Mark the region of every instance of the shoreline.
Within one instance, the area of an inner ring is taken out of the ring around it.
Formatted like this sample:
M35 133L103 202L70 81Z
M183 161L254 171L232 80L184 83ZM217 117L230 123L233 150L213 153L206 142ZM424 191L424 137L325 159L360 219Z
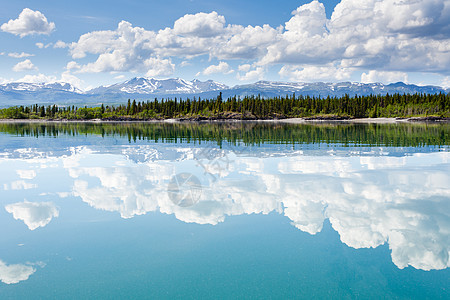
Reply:
M0 123L92 123L96 124L101 123L109 123L111 124L118 123L122 124L133 123L195 123L199 124L204 123L257 123L261 122L266 123L304 124L322 124L326 123L359 124L391 124L408 123L412 124L417 123L431 123L435 124L442 123L450 123L450 118L426 117L411 117L409 118L359 118L351 119L323 118L297 118L275 119L256 119L252 120L238 119L169 119L159 120L155 119L147 120L116 120L94 119L85 120L51 119L0 119Z

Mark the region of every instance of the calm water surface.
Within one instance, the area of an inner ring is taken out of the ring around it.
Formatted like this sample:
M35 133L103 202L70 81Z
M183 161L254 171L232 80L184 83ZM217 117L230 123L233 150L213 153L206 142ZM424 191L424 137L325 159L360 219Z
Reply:
M45 299L178 298L205 299L244 298L450 298L450 125L399 124L395 125L351 125L347 124L293 125L254 123L200 124L34 124L0 123L0 299Z

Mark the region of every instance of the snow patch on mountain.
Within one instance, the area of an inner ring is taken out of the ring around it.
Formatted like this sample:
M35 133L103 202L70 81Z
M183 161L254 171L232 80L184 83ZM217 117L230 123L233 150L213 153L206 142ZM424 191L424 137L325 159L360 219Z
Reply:
M346 94L351 96L358 95L375 95L415 93L435 94L440 93L449 93L450 89L446 90L437 86L419 86L400 82L385 85L381 83L371 83L343 82L333 83L315 82L311 83L299 82L287 82L259 81L252 84L238 85L231 87L211 80L201 81L196 79L189 81L179 78L165 79L161 80L152 78L136 77L129 80L107 86L101 86L84 92L70 84L62 82L44 83L29 83L19 82L0 84L0 107L5 107L13 105L27 105L39 103L75 104L79 105L120 104L131 98L138 100L147 100L154 97L159 98L184 98L196 96L211 99L217 97L220 91L224 99L235 96L259 95L264 98L275 97L295 94L299 96L341 97Z
M34 92L47 91L62 91L80 94L84 92L71 84L63 82L43 83L36 83L16 82L12 82L14 83L0 84L0 90L7 92L12 91Z
M124 82L107 86L103 86L93 89L88 92L90 94L95 94L99 93L106 94L110 93L114 94L118 93L135 94L193 94L228 89L229 87L223 84L210 80L203 82L196 79L191 81L189 81L179 78L166 79L160 80L152 78L135 77Z

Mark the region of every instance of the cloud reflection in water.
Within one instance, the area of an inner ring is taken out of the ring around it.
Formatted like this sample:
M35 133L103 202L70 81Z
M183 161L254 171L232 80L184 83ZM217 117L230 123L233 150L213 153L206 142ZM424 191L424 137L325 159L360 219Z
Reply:
M200 148L152 146L141 146L137 147L121 146L107 153L86 147L74 148L72 153L58 158L73 180L73 185L66 188L94 208L119 213L125 219L155 211L175 215L180 221L214 225L225 220L226 216L277 212L288 217L296 228L314 235L321 231L325 219L329 219L332 226L339 234L342 242L353 248L364 248L377 247L387 242L392 252L392 260L397 267L404 268L409 265L424 270L449 268L450 234L450 152L421 153L396 157L383 154L344 155L328 152L322 152L309 155L299 151L292 151L285 154L225 153L230 158L228 168L209 176L195 158ZM199 203L190 207L179 207L170 200L167 191L167 186L174 175L189 171L201 180L203 191Z
M32 274L36 272L36 269L32 265L26 264L12 264L8 265L0 259L0 282L7 284L15 284L27 280Z

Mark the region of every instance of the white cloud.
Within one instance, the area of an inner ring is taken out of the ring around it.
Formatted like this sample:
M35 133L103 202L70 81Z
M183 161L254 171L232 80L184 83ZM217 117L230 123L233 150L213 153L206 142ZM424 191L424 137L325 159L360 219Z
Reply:
M74 59L84 58L89 53L98 55L96 61L83 66L82 71L87 72L102 72L121 71L142 72L145 60L164 59L170 59L170 57L177 57L190 58L195 56L207 54L224 59L244 58L249 59L255 59L263 53L265 48L277 38L278 31L267 25L260 27L233 25L225 26L225 18L214 12L208 14L200 13L193 15L186 15L175 21L173 28L166 28L157 32L149 31L142 28L136 27L125 21L120 22L117 29L112 31L99 31L87 33L81 36L77 42L70 45L70 53Z
M231 69L228 63L222 61L217 65L211 65L204 69L201 73L202 73L205 75L209 75L218 73L221 74L230 74L234 72L235 71ZM197 76L201 74L199 73L198 73Z
M321 80L324 81L341 81L348 80L351 76L352 70L348 68L342 68L331 66L306 66L302 67L288 66L283 66L279 72L280 76L288 78L291 80L296 81L304 82Z
M132 25L127 22L123 21L120 22L116 31L97 31L84 34L79 38L78 42L74 43L70 46L70 52L73 58L76 59L84 58L88 53L101 54L116 47L122 46L121 47L129 46L129 43L127 43L126 36L132 36L130 30L124 33L124 29L128 28ZM134 44L133 40L130 40L132 46Z
M441 86L448 89L449 87L450 89L450 76L448 76L444 78L441 83Z
M9 83L13 80L10 80L0 77L0 84L4 84Z
M59 211L53 203L49 202L34 203L25 201L23 202L6 205L5 208L8 213L11 213L16 220L22 220L27 226L30 230L34 230L40 227L44 227L49 224L52 219L59 216Z
M114 79L121 80L126 78L125 75L121 74L123 75L118 75L114 77Z
M408 81L408 74L404 72L396 72L380 71L372 70L367 73L363 73L361 76L361 82L366 83L378 83L376 82L385 83L403 82L407 83Z
M70 46L70 45L60 40L59 40L52 46L55 48L66 48Z
M74 86L80 89L82 89L82 87L84 83L84 81L72 74L68 71L61 73L61 75L60 82L69 83Z
M52 47L52 43L45 44L40 42L37 42L35 45L40 49L44 49L45 47L45 49L50 47L51 45Z
M448 19L445 22L443 18L448 17L448 1L442 0L402 1L386 0L384 1L376 2L374 6L374 11L387 27L394 32L416 35L431 34L439 35L440 31L448 29ZM447 28L441 28L446 26Z
M8 22L1 25L1 30L22 37L29 35L38 34L44 34L49 35L55 28L55 24L52 22L49 23L46 17L42 13L38 11L34 11L26 7L20 14L18 18L14 20L9 20Z
M278 31L268 25L258 26L249 26L245 27L238 25L231 25L227 27L227 33L221 37L215 46L211 48L210 55L221 59L257 59L266 53L268 46L274 43L278 40Z
M78 41L69 44L61 41L52 44L36 43L39 48L68 48L73 59L78 61L79 67L76 72L89 73L110 72L126 72L141 73L150 76L170 76L176 71L173 61L184 60L179 66L186 66L186 59L204 55L221 62L222 66L212 66L202 72L213 72L234 60L251 65L248 70L240 69L237 78L241 80L251 80L262 79L268 65L281 64L280 75L297 81L334 80L348 80L355 70L365 70L364 80L372 80L377 77L374 72L390 72L383 74L399 78L403 73L415 71L439 73L447 77L450 64L450 0L419 0L415 1L375 0L362 1L352 0L342 0L335 8L329 19L326 15L324 5L315 0L296 9L284 25L275 28L268 25L256 26L245 26L226 23L225 17L214 11L210 13L187 14L176 20L172 26L155 31L133 26L130 22L120 21L116 29L89 32L80 36Z
M326 18L325 9L324 5L315 0L310 3L301 6L292 12L293 16L285 25L286 33L289 38L297 39L299 35L303 37L320 36L324 35L326 32Z
M87 53L99 54L96 61L80 66L79 72L83 73L92 72L145 72L147 76L167 76L173 73L175 67L171 60L152 54L153 51L149 50L146 44L155 37L155 33L143 29L138 27L133 27L129 22L121 21L116 31L101 31L89 33L82 35L77 43L74 43L69 47L73 58L77 59L85 57Z
M74 61L69 61L71 62L68 62L66 66L66 70L75 70L80 69L80 67L78 63Z
M450 49L450 33L448 21L444 21L450 19L450 1L434 0L430 1L420 0L416 1L372 0L363 2L354 0L342 0L335 8L330 19L326 19L324 7L317 0L301 6L294 12L294 16L286 23L284 32L280 34L279 41L268 47L267 54L261 59L260 64L272 63L322 65L330 63L350 68L357 67L361 68L378 69L401 72L412 71L443 72L450 67L450 57L447 53Z
M193 65L188 61L183 61L180 63L180 67L185 67Z
M13 71L18 72L33 70L37 70L37 69L31 61L32 60L27 59L23 61L18 63L13 67Z
M217 14L218 13L214 11L210 13L198 13L194 15L188 14L182 17L175 21L174 26L174 30L175 34L182 35L191 35L197 37L211 37L216 36L220 34L224 31L225 19L224 17Z
M57 81L57 78L54 76L49 76L42 74L39 74L35 75L25 75L24 77L17 80L15 81L17 82L36 83L44 83L53 82Z
M263 67L256 67L256 68L252 70L246 66L242 67L241 66L241 70L245 69L248 70L245 74L241 75L239 72L237 75L237 79L241 80L242 81L250 81L259 80L263 79L263 78L265 71Z
M0 259L0 281L6 284L15 284L28 279L32 274L36 272L36 270L33 266L21 264L14 264L8 265Z
M244 65L239 65L238 68L238 70L243 72L247 72L251 69L251 65L249 64L242 64Z
M151 77L164 76L168 76L172 75L175 70L175 66L171 61L170 59L163 59L159 57L150 57L144 61L144 65L146 69L146 76Z
M23 52L21 53L14 52L12 53L8 53L9 58L10 57L16 58L20 58L31 57L35 55L33 54L31 54Z

